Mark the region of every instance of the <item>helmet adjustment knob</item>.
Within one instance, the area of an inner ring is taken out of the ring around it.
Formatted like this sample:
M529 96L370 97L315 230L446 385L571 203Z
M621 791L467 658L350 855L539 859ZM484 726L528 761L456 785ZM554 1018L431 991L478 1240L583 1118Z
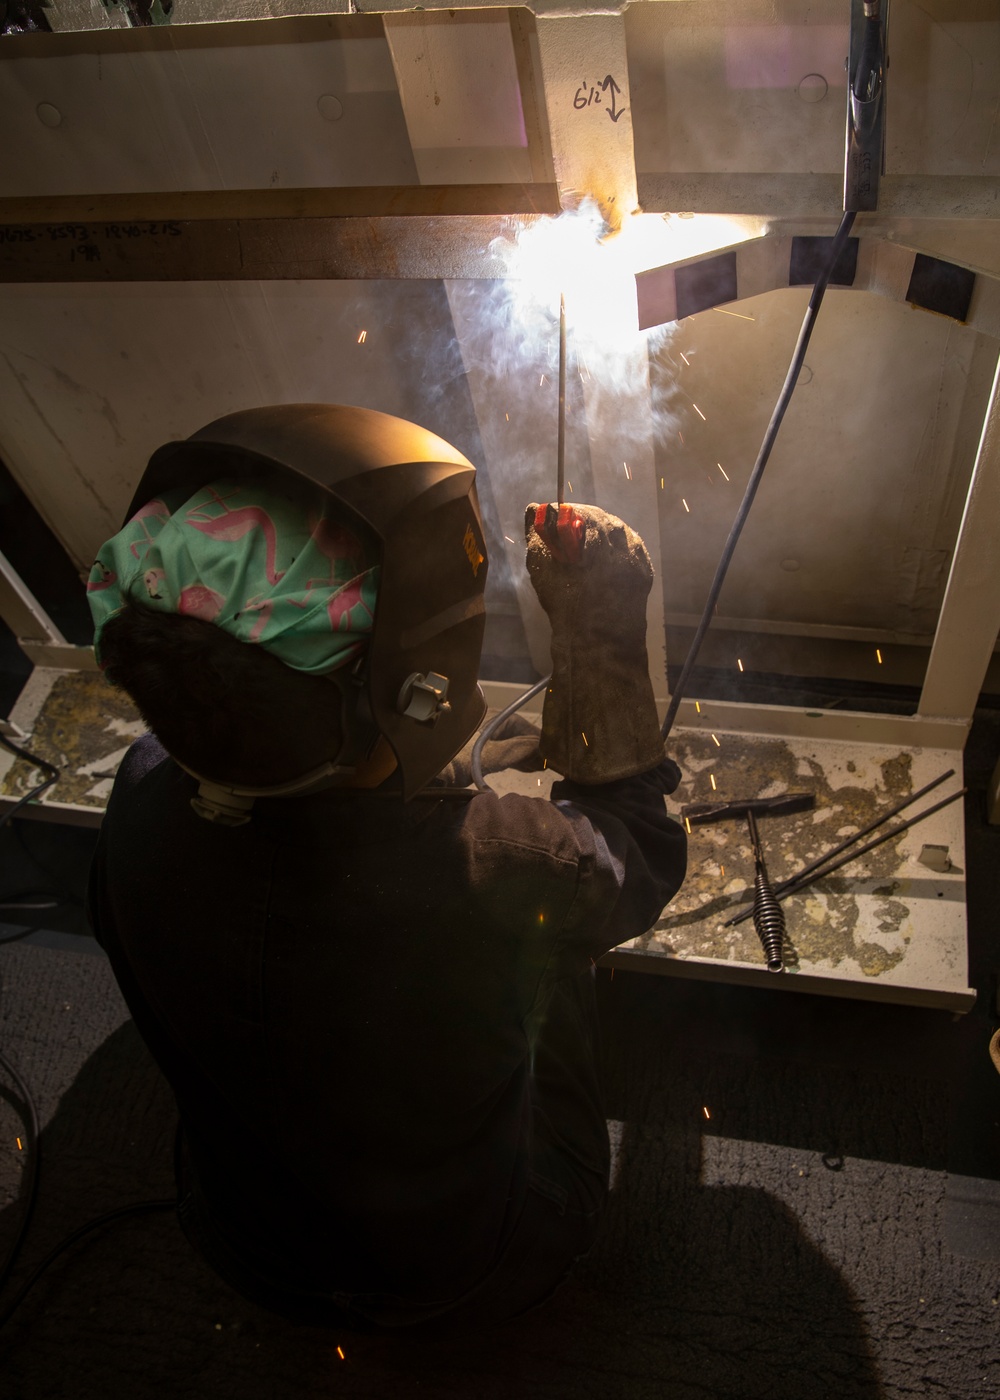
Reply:
M424 723L436 721L440 714L448 712L451 708L447 700L449 679L434 672L423 673L413 672L404 682L396 702L396 708L402 714Z

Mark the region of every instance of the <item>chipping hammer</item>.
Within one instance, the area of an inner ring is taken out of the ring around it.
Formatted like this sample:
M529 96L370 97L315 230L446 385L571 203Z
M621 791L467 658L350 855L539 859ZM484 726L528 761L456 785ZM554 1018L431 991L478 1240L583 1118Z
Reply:
M689 804L681 808L681 815L690 826L745 816L747 820L755 864L753 907L753 921L764 952L768 970L776 973L784 971L783 946L785 927L784 914L770 881L761 845L756 817L782 815L813 809L816 797L811 793L789 793L773 797L724 802Z

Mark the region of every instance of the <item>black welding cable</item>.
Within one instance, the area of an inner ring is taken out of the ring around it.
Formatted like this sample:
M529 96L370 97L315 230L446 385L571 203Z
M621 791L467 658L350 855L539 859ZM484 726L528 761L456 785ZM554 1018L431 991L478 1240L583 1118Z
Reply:
M81 1226L61 1241L36 1268L9 1303L0 1313L0 1329L5 1325L43 1274L58 1257L81 1238L100 1227L126 1217L151 1212L169 1211L176 1212L178 1205L177 1199L161 1199L141 1202L111 1210Z
M493 791L485 781L482 766L482 755L485 744L500 726L505 721L540 691L549 684L551 677L545 677L516 699L483 727L474 744L471 757L471 765L473 780L479 791Z
M662 737L666 739L672 727L691 672L710 624L733 555L801 370L807 348L828 283L854 222L855 212L845 213L833 241L829 257L814 286L785 382L774 409L741 503L719 562L700 622L672 696L670 705L661 729Z
M14 1083L20 1095L24 1106L28 1136L27 1180L24 1189L25 1202L18 1227L12 1244L0 1268L0 1292L5 1285L18 1256L34 1210L37 1197L40 1161L40 1125L36 1106L33 1097L21 1077L4 1055L0 1052L0 1066Z

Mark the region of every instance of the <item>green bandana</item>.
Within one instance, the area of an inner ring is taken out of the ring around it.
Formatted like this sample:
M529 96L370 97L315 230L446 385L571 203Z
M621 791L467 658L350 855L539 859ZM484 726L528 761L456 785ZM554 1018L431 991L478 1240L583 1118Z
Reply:
M274 484L241 483L222 478L189 495L186 487L149 502L100 550L86 589L95 625L95 647L99 662L102 627L121 609L127 596L152 609L208 620L243 642L260 644L291 668L319 675L342 666L361 654L372 628L379 576L378 549L332 517L334 506L325 496L310 510Z

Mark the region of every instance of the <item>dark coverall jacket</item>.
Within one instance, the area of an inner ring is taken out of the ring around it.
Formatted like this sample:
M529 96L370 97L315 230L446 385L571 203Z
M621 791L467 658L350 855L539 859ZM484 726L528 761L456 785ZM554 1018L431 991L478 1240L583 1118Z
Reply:
M249 824L232 829L203 820L189 806L195 784L148 735L132 746L115 781L91 876L90 916L139 1030L176 1094L181 1118L179 1178L188 1203L187 1231L218 1272L252 1298L291 1316L396 1326L447 1316L511 1315L551 1292L592 1239L607 1189L608 1145L593 1050L593 959L651 927L684 878L685 836L663 805L680 774L670 761L637 778L598 787L556 783L551 800L514 795L402 799L383 790L330 792L294 800L258 800Z

